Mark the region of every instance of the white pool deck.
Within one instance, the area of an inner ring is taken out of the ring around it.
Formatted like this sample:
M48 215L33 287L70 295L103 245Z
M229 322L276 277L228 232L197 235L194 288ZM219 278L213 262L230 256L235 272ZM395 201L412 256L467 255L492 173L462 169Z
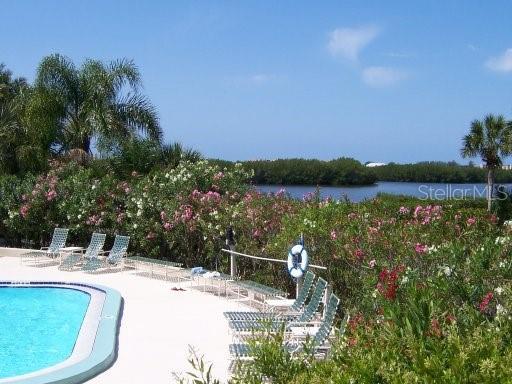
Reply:
M89 274L78 271L70 272L58 270L57 266L35 267L20 264L20 257L2 256L0 251L0 281L19 281L38 280L92 283L102 284L118 290L124 298L124 311L120 329L118 359L111 368L86 383L92 384L137 383L175 383L173 372L185 372L191 369L187 362L189 346L194 347L209 362L213 363L213 375L225 383L228 377L229 353L228 346L231 341L226 320L223 315L223 311L236 310L248 310L243 304L190 288L186 283L180 284L186 291L172 291L172 287L180 285L175 283L151 279L137 275L132 271L127 271L104 274Z

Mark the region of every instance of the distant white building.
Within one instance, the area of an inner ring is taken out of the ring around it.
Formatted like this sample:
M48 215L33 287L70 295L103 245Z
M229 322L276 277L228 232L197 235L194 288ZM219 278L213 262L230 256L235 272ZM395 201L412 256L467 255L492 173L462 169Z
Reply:
M370 162L364 165L367 167L371 167L369 168L384 166L386 165L386 163L376 162Z
M512 164L503 164L501 167L501 169L506 170L512 170ZM485 164L481 163L483 164L479 164L479 168L485 168Z

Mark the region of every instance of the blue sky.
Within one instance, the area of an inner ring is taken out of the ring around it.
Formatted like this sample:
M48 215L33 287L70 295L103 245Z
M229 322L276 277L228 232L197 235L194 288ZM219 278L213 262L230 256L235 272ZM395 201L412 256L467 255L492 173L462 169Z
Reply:
M299 157L329 159L347 155L361 161L408 162L427 160L459 160L460 141L471 121L488 113L499 113L512 118L512 1L450 1L335 1L331 2L271 1L63 1L19 1L2 1L3 16L0 25L0 59L17 75L33 79L38 62L44 55L59 52L79 63L87 57L108 60L124 57L133 59L142 72L145 93L158 108L166 140L176 140L201 151L205 156L237 160L262 158Z

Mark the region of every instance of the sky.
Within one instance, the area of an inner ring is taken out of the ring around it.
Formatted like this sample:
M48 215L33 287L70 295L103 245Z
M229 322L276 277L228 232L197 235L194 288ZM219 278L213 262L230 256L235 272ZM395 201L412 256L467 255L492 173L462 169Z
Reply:
M0 60L17 75L33 81L37 66L43 56L56 52L68 56L78 65L87 57L106 61L122 58L133 59L142 74L145 94L157 108L166 141L179 141L209 157L232 160L267 159L294 157L329 159L346 156L362 161L401 162L460 160L461 137L468 131L471 121L492 113L512 118L512 1L324 1L320 2L286 1L106 1L50 1L0 0L2 19L0 26Z

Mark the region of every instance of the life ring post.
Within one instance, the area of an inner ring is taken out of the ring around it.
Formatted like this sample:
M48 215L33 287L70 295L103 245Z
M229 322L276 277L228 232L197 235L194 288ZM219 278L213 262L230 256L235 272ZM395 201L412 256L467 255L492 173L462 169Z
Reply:
M296 279L296 293L295 297L297 300L300 290L302 289L303 281L303 276L302 276Z
M228 247L231 252L230 253L230 275L234 280L237 276L237 262L235 252L235 242L234 237L235 233L232 226L229 226L226 230L226 246Z

